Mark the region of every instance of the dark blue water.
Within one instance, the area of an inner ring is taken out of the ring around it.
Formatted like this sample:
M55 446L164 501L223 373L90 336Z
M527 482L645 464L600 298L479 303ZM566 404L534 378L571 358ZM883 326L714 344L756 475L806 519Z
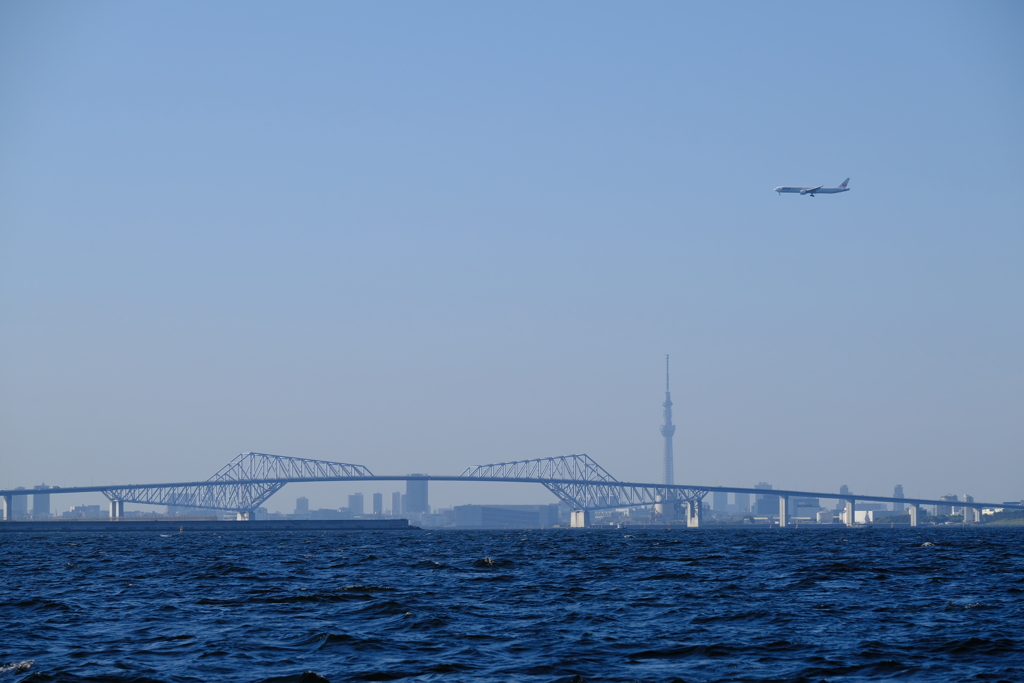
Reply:
M0 681L672 681L810 681L833 680L1024 681L1024 529L997 528L879 530L751 530L285 533L106 534L5 534L0 537Z

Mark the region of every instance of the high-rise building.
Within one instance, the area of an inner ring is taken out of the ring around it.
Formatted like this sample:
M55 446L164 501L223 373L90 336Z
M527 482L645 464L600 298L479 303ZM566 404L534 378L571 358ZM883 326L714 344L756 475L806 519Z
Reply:
M14 494L11 498L11 509L8 518L13 520L24 519L28 517L28 498L27 494ZM18 487L14 490L25 490L24 487Z
M406 479L406 496L403 508L403 513L430 513L430 508L428 501L428 479ZM420 474L410 474L411 477L423 477L426 475Z
M777 515L779 512L778 496L772 495L756 494L755 505L755 512L759 515ZM772 485L764 482L760 482L753 488L764 490L772 490Z
M734 496L737 512L741 514L748 513L751 511L750 502L750 493L735 493Z
M391 499L392 499L391 515L394 517L400 516L403 512L402 507L402 494L396 491L392 493Z
M835 514L838 516L845 513L846 505L847 501L844 499L836 499ZM839 492L842 495L847 495L850 493L848 485L841 485Z
M296 499L295 515L299 515L308 516L309 512L309 502L307 498L303 496Z
M904 498L904 494L903 485L897 484L894 488L893 498ZM904 503L893 503L893 511L900 512L904 510Z
M948 516L954 514L954 507L950 505L936 505L936 515L944 515ZM958 502L958 497L954 494L947 494L940 497L940 500L948 502Z
M719 492L717 491L712 493L712 499L713 509L717 512L725 512L728 508L728 492Z
M33 500L32 519L48 519L50 516L50 493L33 493ZM51 488L44 484L33 487L38 491L45 491Z
M972 513L975 509L964 506L960 506L954 514L958 513L964 516L964 521L969 522L974 521ZM970 495L964 494L963 501L967 503L974 503L974 497Z
M357 493L348 496L348 505L350 514L354 517L358 517L364 515L364 498L362 493Z
M382 493L374 493L372 497L373 513L376 516L381 516L383 513L383 497Z
M665 400L663 404L663 410L664 423L660 429L664 440L663 459L663 483L669 485L674 484L674 459L672 439L675 431L675 426L672 422L672 404L669 385L669 356L666 354L666 387Z

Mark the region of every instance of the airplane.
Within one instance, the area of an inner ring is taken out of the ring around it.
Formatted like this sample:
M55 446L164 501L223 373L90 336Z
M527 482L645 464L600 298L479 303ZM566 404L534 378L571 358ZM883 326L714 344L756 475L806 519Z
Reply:
M817 193L826 194L831 194L844 192L850 190L847 186L850 179L848 177L839 187L829 188L823 186L809 187L780 186L773 189L781 195L783 193L798 193L801 195L808 195L812 197Z

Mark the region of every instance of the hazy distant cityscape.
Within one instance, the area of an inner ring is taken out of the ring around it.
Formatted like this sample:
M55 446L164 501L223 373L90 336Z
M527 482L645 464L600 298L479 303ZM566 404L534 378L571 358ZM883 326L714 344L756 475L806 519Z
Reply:
M346 507L310 509L308 497L297 497L293 512L270 511L264 506L257 507L252 515L183 505L167 505L162 513L123 510L123 505L113 502L109 512L98 505L78 505L59 513L51 512L51 493L56 490L43 484L4 496L4 520L101 519L115 516L141 518L243 519L264 520L333 520L408 519L410 523L425 528L494 529L507 528L555 528L585 526L668 526L682 522L688 526L710 525L804 525L953 524L996 522L1024 517L1023 501L1004 502L1012 511L999 506L977 507L973 495L948 493L939 497L943 504L906 506L899 499L905 498L903 484L894 485L891 502L858 501L854 508L848 485L840 486L837 498L772 494L773 484L761 481L752 487L758 493L719 491L705 492L688 500L661 500L653 505L626 505L609 509L577 510L565 500L544 505L496 504L471 504L433 509L429 502L429 480L425 474L410 474L404 491L391 491L385 507L385 492L372 492L369 507L363 492L348 495ZM669 360L665 358L665 395L661 428L663 485L675 485L674 437Z

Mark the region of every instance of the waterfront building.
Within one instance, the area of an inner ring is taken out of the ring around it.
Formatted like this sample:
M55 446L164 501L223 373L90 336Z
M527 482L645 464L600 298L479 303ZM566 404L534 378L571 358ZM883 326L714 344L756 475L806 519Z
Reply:
M902 484L897 484L894 488L893 498L904 498L904 492ZM901 512L904 511L905 507L903 503L893 503L893 511Z
M32 519L50 519L50 493L33 493L33 500ZM33 487L38 491L47 491L50 487L44 484Z
M760 516L777 516L779 512L779 507L778 496L774 495L756 494L754 513ZM753 488L764 490L772 490L772 485L764 482L760 482Z
M373 514L378 517L383 515L383 497L382 493L373 493L372 500Z
M936 516L948 516L953 514L953 506L949 505L936 505ZM958 502L958 496L954 494L948 494L940 497L940 500L951 502Z
M842 499L836 499L836 506L834 510L835 515L840 517L845 520L846 500ZM841 485L839 492L842 495L848 495L850 492L848 485Z
M558 524L559 504L554 503L546 505L464 505L455 507L455 526L465 528L549 528Z
M304 518L309 516L309 500L303 496L296 499L296 502L294 514L298 517Z
M403 513L402 508L402 494L396 491L392 493L391 500L391 509L390 513L392 517L398 517Z
M751 512L750 497L750 493L734 493L735 508L738 514L745 514Z
M820 502L818 498L806 497L793 497L789 499L789 514L794 517L815 519L821 508Z
M28 494L14 494L11 498L11 510L7 511L8 515L8 519L17 520L23 520L29 517L28 510ZM14 490L25 490L24 487L18 487Z
M69 511L63 513L61 517L67 519L88 519L105 518L109 516L107 511L102 509L100 505L80 505L72 507Z
M403 503L403 514L416 513L430 513L430 508L428 498L428 480L424 479L408 479L406 482L406 494ZM410 474L411 477L421 477L426 475L420 474Z
M348 496L348 507L350 514L354 517L361 517L364 513L364 497L361 492L354 494Z

